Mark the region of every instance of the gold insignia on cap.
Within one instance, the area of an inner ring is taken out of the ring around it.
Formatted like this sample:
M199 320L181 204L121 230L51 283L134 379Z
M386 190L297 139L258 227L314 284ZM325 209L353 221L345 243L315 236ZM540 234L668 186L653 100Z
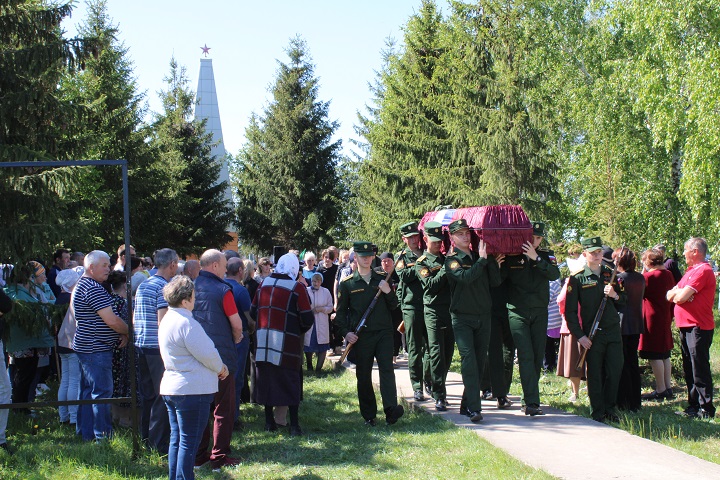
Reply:
M424 267L425 268L422 268L420 272L421 276L426 277L429 275L429 269Z
M364 244L363 247L364 249L368 249L369 248L367 244Z
M592 240L593 245L594 244L597 244L598 242L596 238Z
M460 266L459 262L455 260L450 264L450 268L454 270L455 269L456 269Z
M539 229L540 227L541 226L537 223L535 223L534 227L535 229Z

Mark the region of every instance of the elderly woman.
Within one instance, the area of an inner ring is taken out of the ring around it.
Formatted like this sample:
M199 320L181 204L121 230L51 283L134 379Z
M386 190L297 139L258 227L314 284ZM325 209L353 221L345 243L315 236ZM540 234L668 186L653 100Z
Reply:
M307 252L304 256L304 260L305 264L302 270L302 274L308 284L310 284L313 276L316 271L316 266L317 260L316 255L312 252Z
M332 295L329 290L322 286L323 276L319 273L314 273L311 279L311 286L306 288L311 301L312 309L314 316L314 324L310 331L305 335L304 344L304 349L308 371L313 371L312 358L315 352L318 357L316 371L321 373L326 354L330 346L330 336L329 315L333 310L333 300Z
M302 364L303 334L311 328L314 322L314 318L307 289L297 282L299 270L299 260L294 254L289 253L282 256L277 264L275 272L265 279L255 295L251 310L251 316L257 320L256 375L256 398L258 403L265 405L266 431L274 431L278 428L273 415L273 406L288 406L290 415L290 433L294 436L303 435L299 424L298 413L302 390Z
M218 390L218 378L225 379L229 373L227 366L222 363L219 353L201 325L193 317L192 312L195 302L194 284L187 276L177 276L163 287L163 295L169 307L159 326L158 333L160 353L165 366L165 370L160 385L160 392L168 409L171 429L168 456L170 480L194 478L194 461L197 448L206 425L214 395Z
M76 326L73 310L69 307L57 336L57 349L61 362L61 377L58 392L58 401L75 400L79 399L80 391L80 368L77 356L72 348L72 344ZM80 278L80 274L71 268L57 272L56 283L61 290L57 297L57 301L69 304L71 294ZM60 422L75 425L77 420L78 405L58 406Z
M639 357L648 360L655 376L656 386L655 390L642 396L642 400L661 400L674 398L671 382L671 363L670 358L673 347L673 338L671 329L674 304L666 299L666 293L674 287L676 283L673 274L664 266L664 253L656 249L651 249L644 252L642 256L642 261L645 270L643 274L646 284L643 300L643 314L644 330L640 336L639 347Z
M40 357L49 357L49 352L54 343L53 337L50 333L47 313L41 308L35 308L39 304L48 304L47 298L40 287L46 280L45 268L37 261L32 261L13 270L16 283L7 286L7 294L15 300L31 304L34 308L25 310L29 313L21 322L9 322L10 337L6 345L11 364L12 403L24 403L30 401L34 396L36 375ZM23 409L24 413L30 414L29 409ZM20 309L15 307L16 314Z

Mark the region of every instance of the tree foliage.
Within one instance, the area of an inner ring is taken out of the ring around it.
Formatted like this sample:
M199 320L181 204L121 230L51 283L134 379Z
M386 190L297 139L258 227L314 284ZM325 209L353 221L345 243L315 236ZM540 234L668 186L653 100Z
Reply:
M331 137L338 127L337 122L327 120L329 103L318 100L318 84L305 42L299 38L293 38L286 51L289 57L289 63L280 62L277 76L271 89L272 99L261 115L253 114L245 133L247 141L234 161L233 170L234 186L238 200L238 236L244 246L269 252L275 244L300 249L332 244L331 234L337 221L341 193L337 171L341 141L332 142Z
M167 210L158 214L163 220L163 228L158 230L155 245L162 245L175 249L180 255L197 254L209 248L220 248L231 240L225 229L234 221L234 215L224 196L226 182L217 182L222 164L211 155L212 135L205 130L206 120L193 120L194 94L189 87L185 68L179 66L173 57L170 62L170 71L166 79L167 89L160 93L164 112L156 116L151 140L158 153L159 160L162 165L173 166L174 184L173 204L166 204Z

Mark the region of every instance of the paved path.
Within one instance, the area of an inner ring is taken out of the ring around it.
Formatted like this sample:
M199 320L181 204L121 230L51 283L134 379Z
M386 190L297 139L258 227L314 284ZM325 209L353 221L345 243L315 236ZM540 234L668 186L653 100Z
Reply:
M415 402L406 363L399 359L396 374L398 393L408 404L425 409L429 412L473 431L486 440L527 464L545 471L560 478L585 480L590 479L720 479L720 465L703 460L655 442L632 435L622 430L552 408L543 405L544 416L526 417L520 410L520 398L509 396L514 403L509 410L497 410L495 401L483 401L483 420L477 425L458 413L463 388L460 374L450 372L447 381L448 401L452 404L447 412L436 412L433 401ZM374 383L378 382L377 367L373 374ZM353 370L353 365L346 361L345 367ZM329 357L330 361L337 362L340 357Z

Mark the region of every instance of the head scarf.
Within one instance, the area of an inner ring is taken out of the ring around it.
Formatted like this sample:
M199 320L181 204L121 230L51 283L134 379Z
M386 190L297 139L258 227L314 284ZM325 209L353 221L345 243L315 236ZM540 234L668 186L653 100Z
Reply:
M299 259L294 253L288 253L280 257L275 269L275 273L284 274L289 276L293 280L297 279L298 274L299 270Z
M45 273L45 269L39 262L35 261L29 261L28 264L32 271L32 274L36 277L37 277Z
M72 269L65 269L58 272L56 279L56 284L60 287L63 292L71 293L73 288L77 283L81 277L76 270Z

